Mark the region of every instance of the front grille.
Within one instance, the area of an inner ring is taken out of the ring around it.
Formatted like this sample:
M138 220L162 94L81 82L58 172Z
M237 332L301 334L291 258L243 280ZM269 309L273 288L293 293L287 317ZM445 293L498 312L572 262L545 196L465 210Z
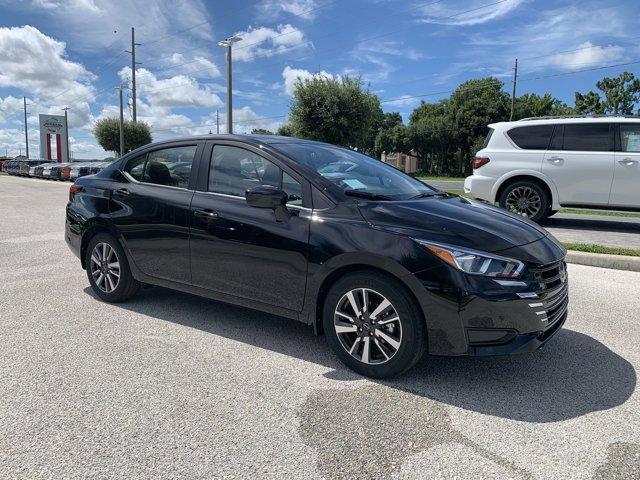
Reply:
M528 270L528 280L533 282L536 286L534 291L539 297L534 301L530 301L529 305L540 319L546 329L565 316L568 304L568 285L566 269L566 263L562 261L555 263L538 267L530 267Z

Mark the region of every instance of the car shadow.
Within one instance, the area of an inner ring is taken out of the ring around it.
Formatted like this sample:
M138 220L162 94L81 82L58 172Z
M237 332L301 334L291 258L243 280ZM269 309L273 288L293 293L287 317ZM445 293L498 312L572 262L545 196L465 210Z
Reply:
M598 231L602 231L624 233L640 233L640 222L631 221L623 217L592 217L581 218L569 217L571 218L557 217L552 217L545 220L542 226L546 228Z
M376 383L472 411L527 422L556 422L615 407L625 402L635 390L636 372L631 363L594 338L579 332L564 328L541 350L528 354L498 357L445 357L425 356L419 364L401 377ZM323 337L315 336L310 327L299 322L174 291L156 287L143 290L134 299L117 305L124 309L206 332L324 366L332 370L324 375L336 380L352 381L363 378L342 365L330 351ZM95 297L91 287L86 287L84 292Z

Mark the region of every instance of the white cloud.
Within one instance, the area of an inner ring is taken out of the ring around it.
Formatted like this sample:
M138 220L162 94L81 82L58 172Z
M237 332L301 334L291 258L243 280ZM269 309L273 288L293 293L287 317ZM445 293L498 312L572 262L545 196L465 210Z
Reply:
M213 92L211 87L201 85L194 79L186 75L177 75L169 78L159 79L152 73L142 67L136 70L137 91L139 98L146 98L151 105L164 108L185 107L218 107L223 104L219 96ZM119 71L120 79L125 80L131 77L131 67L126 67Z
M245 31L237 33L243 40L235 45L233 49L233 56L234 60L245 61L251 61L258 57L270 57L306 45L305 37L303 32L289 24L284 25L278 25L276 29L269 28L264 26L255 28L250 27Z
M578 69L599 64L604 64L617 61L623 57L624 51L622 47L615 45L600 46L588 41L581 44L573 51L569 51L550 56L545 59L544 64L551 65L570 70Z
M136 25L136 40L144 44L140 49L140 58L165 50L168 44L174 51L181 51L193 45L193 40L213 40L211 26L205 22L210 18L204 0L182 0L177 2L172 0L33 0L29 6L21 2L10 2L6 0L0 0L7 4L7 8L27 8L34 13L43 14L54 20L47 25L49 29L73 41L76 50L92 51L115 43L113 53L130 46L130 27ZM185 30L183 34L170 36L167 41L161 41L161 37ZM201 25L197 28L190 28L197 24Z
M463 11L460 7L452 8L448 5L440 3L433 5L428 4L419 12L422 17L419 21L425 23L433 23L446 25L463 26L482 24L503 17L512 12L528 0L508 0L502 3L487 5L484 0L474 0L466 4Z
M261 115L255 112L250 107L246 106L239 109L233 109L233 128L234 132L239 134L250 133L253 129L260 128L275 132L283 123L284 117L273 117L269 115ZM225 120L220 124L220 132L226 132L226 114L221 114L221 120ZM215 115L210 115L203 123L210 125L215 125ZM208 129L213 127L204 127ZM215 132L215 128L211 131Z
M4 98L0 98L0 122L3 122L9 118L15 119L20 117L16 114L19 112L22 112L23 106L23 99L14 97L10 95Z
M303 81L314 77L327 78L336 78L331 73L324 71L313 73L305 69L297 69L286 66L281 73L284 80L284 87L285 91L288 95L292 95L295 88L295 84L298 79Z
M66 59L66 44L41 33L37 28L30 26L23 27L0 28L0 87L19 88L36 95L45 100L85 97L87 101L93 100L93 88L87 83L94 78L81 64Z
M420 103L420 99L413 96L405 95L396 98L392 100L382 102L384 106L389 107L412 107L417 105Z
M265 0L259 7L262 13L271 14L276 16L281 13L285 12L306 20L310 20L314 19L320 8L316 0Z
M196 54L192 59L188 59L181 53L173 53L172 55L166 58L167 67L154 69L155 72L168 71L180 72L182 74L193 74L197 73L200 78L218 78L221 74L220 69L216 64L204 57Z

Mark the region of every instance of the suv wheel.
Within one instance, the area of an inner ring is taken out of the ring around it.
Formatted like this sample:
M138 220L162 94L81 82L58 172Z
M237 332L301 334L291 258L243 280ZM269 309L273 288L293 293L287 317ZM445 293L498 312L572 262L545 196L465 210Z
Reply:
M363 375L376 378L392 377L400 374L412 367L423 356L426 346L426 326L415 302L405 288L395 280L375 272L360 272L347 275L336 282L328 293L323 308L323 324L328 343L339 358L351 369Z
M550 203L547 194L544 190L538 183L524 180L512 183L505 188L500 195L499 202L500 206L512 212L528 218L535 222L539 222L545 219L549 212Z
M85 262L87 275L93 291L103 300L109 302L119 302L127 300L135 295L140 287L140 282L134 279L129 267L127 259L121 245L112 235L101 233L91 239L87 248Z

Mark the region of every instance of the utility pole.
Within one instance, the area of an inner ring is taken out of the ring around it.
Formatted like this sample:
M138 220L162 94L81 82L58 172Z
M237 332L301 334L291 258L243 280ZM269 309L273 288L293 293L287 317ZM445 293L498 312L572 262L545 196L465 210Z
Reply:
M66 135L65 137L67 149L67 157L66 161L69 162L70 160L69 136L68 129L69 131L68 120L68 111L70 107L64 107L63 109L65 113L64 112L65 118L65 129Z
M233 134L232 107L232 45L243 39L238 36L233 36L217 43L219 45L227 48L227 53L227 134Z
M136 90L136 65L140 64L140 62L136 62L135 57L135 47L142 44L135 42L135 31L134 27L131 27L131 50L126 52L131 54L132 58L132 62L131 66L132 74L132 119L135 124L137 121Z
M216 110L216 133L218 134L220 133L219 126L219 112L220 111Z
M514 67L513 84L512 95L511 104L510 121L512 121L514 116L515 101L516 95L517 78L518 74L518 60L516 57Z
M27 107L26 96L23 96L24 116L24 125L25 141L26 155L27 161L29 158L29 143L28 136L27 115Z
M120 156L124 156L124 131L123 108L123 101L122 84L118 87L119 91L119 105L120 109L119 124L119 134L120 152Z

